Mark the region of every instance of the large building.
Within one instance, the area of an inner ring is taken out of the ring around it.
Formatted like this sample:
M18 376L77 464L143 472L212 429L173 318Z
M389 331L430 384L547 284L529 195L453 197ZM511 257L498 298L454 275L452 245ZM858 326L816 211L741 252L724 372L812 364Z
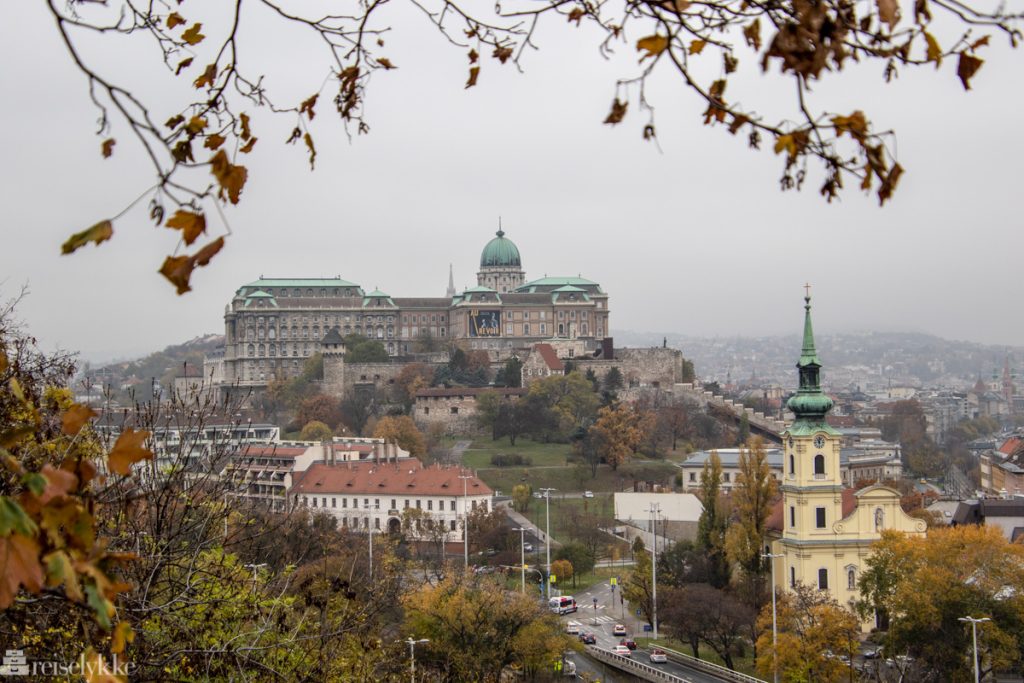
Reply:
M367 292L361 285L338 278L259 279L239 287L225 311L225 348L223 358L216 358L218 380L227 385L262 386L275 377L291 377L299 373L304 360L320 351L325 338L332 329L340 336L356 334L380 340L390 356L399 357L415 352L425 340L463 341L468 348L492 351L500 356L542 341L575 340L588 349L596 350L609 331L608 296L598 283L581 277L545 277L528 282L518 247L500 229L482 250L476 286L457 293L450 277L447 297L394 297L378 289Z
M844 487L840 464L842 434L825 420L834 403L820 388L820 364L815 347L810 311L810 299L807 295L802 351L797 367L799 371L799 389L787 404L796 419L782 434L784 445L782 500L766 523L773 535L769 552L774 555L776 586L780 588L792 587L800 583L828 592L841 604L851 607L859 597L857 583L874 541L878 540L882 530L891 529L914 534L925 534L926 522L908 516L900 507L900 494L894 489L876 484L857 491Z

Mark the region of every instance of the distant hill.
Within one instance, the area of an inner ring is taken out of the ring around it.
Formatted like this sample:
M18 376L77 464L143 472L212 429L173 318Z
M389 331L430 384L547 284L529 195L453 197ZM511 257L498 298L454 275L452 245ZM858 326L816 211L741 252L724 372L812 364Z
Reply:
M135 400L146 400L151 396L154 387L168 389L173 386L173 378L187 373L191 375L201 373L205 355L223 346L225 336L217 334L207 334L179 344L171 345L160 351L152 353L140 359L111 363L99 366L84 365L78 379L110 391L120 402L128 399L134 391Z

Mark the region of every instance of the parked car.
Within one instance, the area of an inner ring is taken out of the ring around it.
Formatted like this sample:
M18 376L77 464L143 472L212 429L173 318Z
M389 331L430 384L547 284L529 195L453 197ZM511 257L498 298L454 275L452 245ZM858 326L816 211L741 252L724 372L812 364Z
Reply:
M637 644L633 639L629 638L625 638L620 641L620 644L625 646L632 651L637 649Z
M613 635L619 636L623 636L627 634L626 627L621 624L615 624L612 631Z
M615 654L626 657L631 657L632 653L630 649L624 645L615 645L612 650Z
M573 635L579 635L581 632L581 624L576 621L569 621L566 626L566 633Z
M523 551L527 553L531 553L534 551L534 547L532 543L525 543L523 546Z
M594 633L590 632L584 632L579 635L581 641L585 644L596 644L596 637Z
M583 496L585 498L594 498L594 494L591 490L588 490L584 491Z
M881 657L882 653L880 648L873 648L864 651L863 655L865 659L877 659Z
M667 663L667 655L664 650L655 648L650 651L649 656L651 663Z
M543 499L543 495L539 492L534 492L532 496L536 499Z

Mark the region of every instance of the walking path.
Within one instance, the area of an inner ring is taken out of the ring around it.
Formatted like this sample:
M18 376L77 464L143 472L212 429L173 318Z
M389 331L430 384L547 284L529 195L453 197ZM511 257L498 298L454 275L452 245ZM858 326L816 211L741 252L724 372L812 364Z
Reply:
M546 533L535 525L525 516L513 509L510 501L502 501L497 504L504 506L507 516L521 527L529 530L536 535L540 543L547 543L548 537ZM557 541L553 536L550 541L552 547L560 547L561 543Z

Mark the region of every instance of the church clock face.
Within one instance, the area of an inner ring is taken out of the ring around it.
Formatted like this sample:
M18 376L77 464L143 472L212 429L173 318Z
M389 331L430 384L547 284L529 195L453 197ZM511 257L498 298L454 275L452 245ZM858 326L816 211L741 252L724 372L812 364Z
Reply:
M819 449L823 448L825 444L825 438L821 435L817 435L814 440L814 446Z

